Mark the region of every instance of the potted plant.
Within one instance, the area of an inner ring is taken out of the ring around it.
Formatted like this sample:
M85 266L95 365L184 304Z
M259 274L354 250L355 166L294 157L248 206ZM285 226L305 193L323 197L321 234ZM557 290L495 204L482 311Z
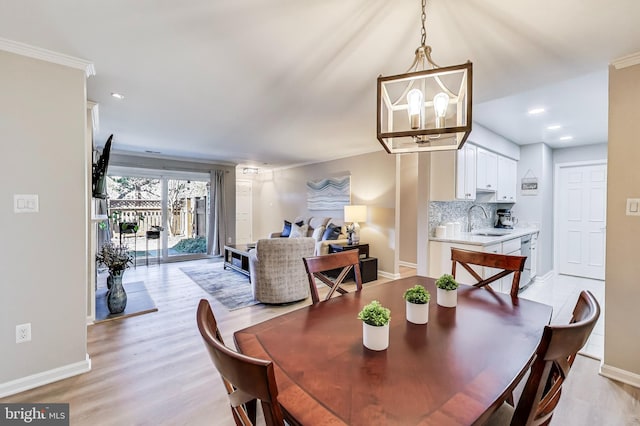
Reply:
M413 287L406 290L403 296L406 302L406 317L407 321L417 324L425 324L428 322L429 314L429 302L431 297L429 292L421 285L418 284Z
M444 307L455 307L457 304L457 292L458 284L452 275L448 274L445 274L436 280L437 294L437 304Z
M108 292L107 290L107 307L112 314L123 312L126 306L127 300L127 296L122 283L122 277L124 272L132 262L132 258L126 245L120 244L117 245L110 241L104 243L96 256L96 260L107 267L109 271L109 276L107 279Z
M390 310L382 306L379 301L373 300L372 302L364 306L358 315L358 319L363 320L363 345L369 349L379 351L387 349L389 344L389 332Z

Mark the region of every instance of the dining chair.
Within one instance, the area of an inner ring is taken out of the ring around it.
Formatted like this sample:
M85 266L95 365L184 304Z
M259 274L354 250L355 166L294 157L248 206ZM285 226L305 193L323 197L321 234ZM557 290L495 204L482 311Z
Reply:
M575 359L577 352L583 347L590 335L600 315L600 307L592 292L582 291L579 296L570 321L568 325L549 325L545 328L521 396L515 408L505 403L492 415L487 425L535 426L549 424L561 395L562 386L567 377Z
M517 299L519 287L520 277L526 261L526 256L507 255L451 248L452 272L454 279L456 275L456 266L458 263L477 280L475 287L482 287L486 286L491 288L490 284L508 275L513 273L513 276L510 293L512 297ZM469 265L474 265L493 268L502 270L497 273L487 278L483 278Z
M360 267L359 250L346 250L341 252L318 256L302 258L307 272L312 300L312 305L320 302L315 279L318 279L330 288L330 289L324 300L329 300L336 291L341 294L345 294L349 292L340 286L349 273L353 268L356 285L356 291L362 290L362 281ZM336 278L332 278L330 272L342 268Z
M266 426L285 426L282 410L277 399L278 391L272 362L243 355L225 346L220 333L217 327L217 323L209 302L205 299L200 299L197 311L197 325L209 353L210 357L221 376L229 398L232 412L236 425L241 426L256 425L256 411L257 399L261 400Z

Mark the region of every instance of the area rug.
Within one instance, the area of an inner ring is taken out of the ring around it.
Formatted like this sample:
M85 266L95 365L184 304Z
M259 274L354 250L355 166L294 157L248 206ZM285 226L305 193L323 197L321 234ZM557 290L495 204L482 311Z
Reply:
M156 311L158 310L154 302L148 293L143 281L137 281L139 282L125 283L123 285L127 294L127 304L125 310L121 313L115 314L111 314L108 309L106 301L106 297L107 287L99 287L96 291L96 316L95 323L140 315Z
M231 311L260 303L253 298L251 285L248 277L238 272L231 270L223 270L223 263L207 263L209 264L190 267L182 267L180 268L189 278L214 297L228 309Z

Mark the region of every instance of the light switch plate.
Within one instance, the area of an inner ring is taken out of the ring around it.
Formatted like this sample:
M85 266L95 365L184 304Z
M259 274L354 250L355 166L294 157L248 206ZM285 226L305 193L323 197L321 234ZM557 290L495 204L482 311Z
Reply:
M14 213L35 213L39 212L39 198L37 194L14 194Z
M636 198L628 198L626 204L626 215L631 216L640 216L640 199Z

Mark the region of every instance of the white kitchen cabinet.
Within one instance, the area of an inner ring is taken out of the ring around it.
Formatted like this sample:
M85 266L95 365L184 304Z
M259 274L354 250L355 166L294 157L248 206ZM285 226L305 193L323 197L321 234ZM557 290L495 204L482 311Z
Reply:
M476 147L470 144L465 144L462 149L457 151L456 178L456 199L465 200L475 200L476 196Z
M509 158L499 155L497 161L498 180L497 184L496 201L501 202L515 203L516 199L517 185L517 162Z
M451 247L468 250L499 254L520 255L521 237L518 237L484 246L451 242L430 241L429 248L429 276L437 278L444 274L450 274L452 269L451 254ZM513 275L511 274L489 285L496 291L508 294L510 293ZM456 280L464 284L475 284L477 281L463 268L458 265L456 269ZM493 276L501 270L487 267L471 266L481 277L486 278Z
M430 197L431 201L475 200L476 196L476 146L466 143L461 150L454 151L432 152L430 166Z
M495 192L497 188L498 174L498 156L497 154L479 147L477 149L477 175L476 186L478 192Z
M537 245L538 233L534 233L531 235L530 258L530 279L533 280L537 275Z

